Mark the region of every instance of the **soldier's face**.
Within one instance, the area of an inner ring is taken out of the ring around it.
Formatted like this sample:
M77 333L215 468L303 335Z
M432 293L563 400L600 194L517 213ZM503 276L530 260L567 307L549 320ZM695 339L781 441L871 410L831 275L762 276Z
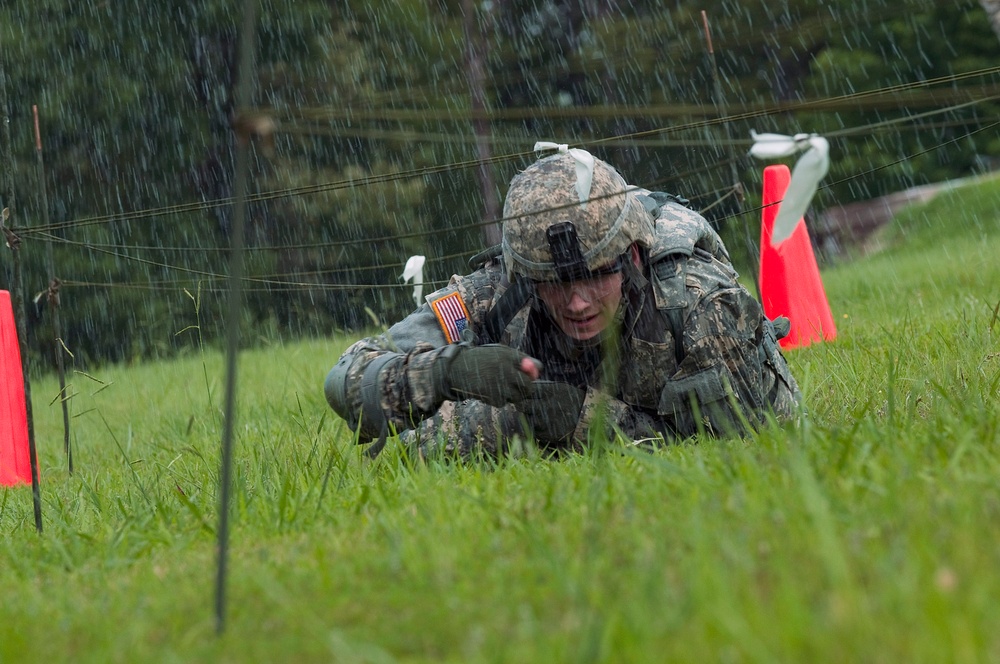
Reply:
M538 296L546 306L550 315L564 333L574 339L581 341L592 339L605 330L612 322L622 299L623 276L620 272L587 279L567 282L537 282L536 289Z

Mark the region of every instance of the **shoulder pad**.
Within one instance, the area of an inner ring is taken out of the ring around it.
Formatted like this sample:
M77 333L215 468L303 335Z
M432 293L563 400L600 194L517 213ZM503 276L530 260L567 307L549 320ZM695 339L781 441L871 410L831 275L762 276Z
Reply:
M680 204L682 206L689 207L689 200L685 198L672 194L664 192L653 192L642 189L637 193L637 197L644 206L647 211L654 219L658 217L660 209L663 205L669 202Z
M731 262L728 253L720 237L702 215L676 202L668 201L659 208L659 213L655 223L655 242L650 248L650 258L654 262L665 256L679 254L689 257L693 255L696 247L727 263Z

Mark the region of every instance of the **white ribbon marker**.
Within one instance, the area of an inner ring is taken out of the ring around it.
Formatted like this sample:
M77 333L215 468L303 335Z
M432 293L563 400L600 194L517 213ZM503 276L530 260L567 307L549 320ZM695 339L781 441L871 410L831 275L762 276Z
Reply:
M410 256L405 265L401 277L406 284L412 279L414 283L413 297L417 306L420 306L422 293L423 277L423 267L425 263L425 256L420 255Z
M806 134L802 133L791 136L769 133L758 133L751 131L754 143L750 150L750 155L759 159L773 159L791 156L799 152L803 153L792 170L790 182L775 219L771 236L771 243L775 248L790 237L809 206L818 188L819 182L829 171L829 144L827 140L815 134Z
M574 148L568 148L568 144L559 144L552 142L538 141L534 146L534 152L552 149L564 154L569 154L576 162L576 173L577 177L576 188L580 202L585 209L590 196L594 166L594 157L586 150Z

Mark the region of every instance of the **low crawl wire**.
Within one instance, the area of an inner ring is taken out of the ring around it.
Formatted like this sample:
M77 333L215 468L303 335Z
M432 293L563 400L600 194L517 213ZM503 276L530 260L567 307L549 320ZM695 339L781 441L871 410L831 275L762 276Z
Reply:
M257 277L244 277L244 281L267 285L269 290L283 289L328 290L406 288L412 287L406 284L320 284L309 282L286 281ZM922 155L966 139L975 134L1000 126L1000 119L986 126L971 131L964 135L948 140L889 163L875 167L864 172L852 175L833 182L820 185L819 189L827 188L886 169ZM84 243L75 243L86 248L127 260L158 267L190 273L215 279L225 279L224 275L139 258L104 249L89 246ZM726 215L719 220L723 220L744 214L759 212L766 206L758 206L736 214ZM66 281L66 286L83 285L83 282ZM551 209L559 209L573 207L579 204L569 204ZM731 195L731 191L722 197Z
M333 248L362 244L382 243L394 240L422 238L441 232L438 230L429 230L394 234L385 236L335 240L320 242L280 245L267 245L247 248L248 251L284 251L302 249ZM196 252L225 253L230 250L225 247L176 247L98 243L76 243L84 246L114 249L129 249L168 252L181 252L185 253ZM721 166L727 165L733 159L717 162L676 174L669 175L647 183L648 189L670 181L680 180L712 171ZM453 232L478 229L484 226L503 222L504 218L497 220L484 220L451 226L448 230ZM63 238L43 230L32 228L30 232L45 238L64 243L72 243ZM714 192L708 192L699 196L707 196ZM576 206L572 204L566 207Z
M895 118L865 125L827 132L825 136L832 138L853 136L906 123L911 123L929 117L1000 99L999 95L978 100L972 101L901 118ZM299 249L331 248L357 244L388 241L394 239L410 239L429 236L435 231L417 231L407 234L398 234L376 238L365 238L350 240L336 240L325 242L282 245L269 245L247 248L251 251L285 251ZM168 252L226 252L230 249L223 247L173 247L91 243L84 246L117 249L129 249ZM729 160L665 177L646 184L647 188L653 188L668 181L685 179L717 168L733 161ZM492 219L451 227L453 231L469 230L496 223ZM25 229L25 233L35 233L48 239L67 242L39 228ZM705 192L699 195L691 195L695 199L709 197L718 192ZM379 266L368 266L356 268L344 268L343 271L363 269L373 269ZM744 144L748 141L743 140L738 143Z
M791 103L771 109L760 110L668 127L641 131L592 141L589 145L601 145L608 141L657 135L775 114L814 109L831 100L855 100L902 91L958 81L1000 72L1000 66L915 82L903 83L871 91L865 91L828 98ZM504 155L498 155L486 160L469 160L393 173L305 186L257 194L248 197L248 202L258 202L383 183L474 167L484 164L496 164L532 155L532 150ZM220 199L190 203L125 213L117 213L34 227L34 231L44 230L51 231L124 220L135 220L164 215L208 210L231 205L232 197ZM14 229L25 233L29 229Z
M400 233L384 237L284 245L257 246L250 251L275 251L299 249L331 248L396 240L420 238L431 235L434 231L416 231L409 233ZM158 247L138 245L105 244L76 242L59 237L43 231L36 231L39 235L56 242L74 245L95 250L130 250L170 252L176 251L227 252L225 247ZM911 122L935 115L961 109L981 102L976 101L961 104L902 118L898 118L827 133L829 137L848 136L869 132L872 128L881 128L905 122ZM393 269L392 265L370 265L297 273L297 276L313 275L317 276L370 270ZM715 163L705 167L666 177L658 181L647 183L648 189L668 180L684 179L708 170L718 168L721 164ZM691 196L695 200L714 196L725 191L721 198L703 208L703 212L708 211L733 194L729 187L723 189ZM961 137L893 162L845 179L864 176L961 139ZM487 220L452 227L453 231L467 230L498 222ZM219 276L210 273L179 267L175 269L213 277ZM150 265L170 269L171 265L154 261L148 261ZM129 256L111 251L104 251L117 257L132 260ZM968 132L965 136L969 136L992 127L992 125ZM270 281L276 284L284 275L274 275ZM455 256L436 258L431 261L445 261ZM834 183L822 185L822 189L845 180L841 180ZM989 101L1000 98L996 96L982 101ZM721 219L729 219L732 214Z

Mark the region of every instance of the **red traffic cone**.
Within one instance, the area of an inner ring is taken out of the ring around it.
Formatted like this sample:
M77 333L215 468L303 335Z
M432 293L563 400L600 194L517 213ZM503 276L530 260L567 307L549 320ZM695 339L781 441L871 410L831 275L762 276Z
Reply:
M9 292L0 290L0 486L13 486L20 483L31 484L31 476L24 381L20 352Z
M791 178L789 168L784 165L771 165L763 170L763 201L761 238L760 283L763 309L768 318L787 317L791 323L791 332L779 342L783 350L810 345L813 341L832 340L836 337L836 329L819 272L805 223L800 219L791 236L776 248L771 245L773 224Z

